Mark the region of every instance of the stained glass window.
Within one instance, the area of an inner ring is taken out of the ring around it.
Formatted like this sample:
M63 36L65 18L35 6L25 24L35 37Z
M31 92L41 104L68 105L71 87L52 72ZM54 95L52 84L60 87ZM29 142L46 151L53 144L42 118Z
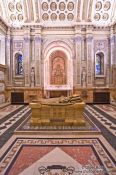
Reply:
M18 53L15 54L16 62L16 74L19 75L23 75L23 58L22 54Z
M96 55L95 68L95 74L98 75L103 75L104 73L104 54L102 53L97 53Z

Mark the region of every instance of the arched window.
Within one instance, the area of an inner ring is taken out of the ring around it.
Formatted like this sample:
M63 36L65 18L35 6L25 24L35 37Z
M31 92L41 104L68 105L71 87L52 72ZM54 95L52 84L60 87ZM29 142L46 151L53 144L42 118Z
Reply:
M23 58L22 54L18 53L15 54L16 70L16 74L19 75L23 75L23 70L24 72L23 65Z
M104 75L104 54L101 52L96 54L95 65L95 75Z

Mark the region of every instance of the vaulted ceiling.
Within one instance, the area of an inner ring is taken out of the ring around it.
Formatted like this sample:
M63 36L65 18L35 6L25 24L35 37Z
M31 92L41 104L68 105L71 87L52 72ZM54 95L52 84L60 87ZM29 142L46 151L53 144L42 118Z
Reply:
M56 26L54 25L73 25L77 23L83 24L88 23L92 23L93 25L102 26L107 26L112 24L116 22L116 0L0 0L0 15L4 20L7 23L12 26L19 26L23 24L27 24L31 25L35 24L50 25Z

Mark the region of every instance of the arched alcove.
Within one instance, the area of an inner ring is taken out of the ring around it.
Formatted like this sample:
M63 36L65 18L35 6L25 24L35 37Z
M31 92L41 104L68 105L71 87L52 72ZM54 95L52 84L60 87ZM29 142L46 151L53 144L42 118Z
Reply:
M67 96L71 94L73 90L73 62L71 56L71 51L64 47L60 46L60 44L57 45L59 46L55 45L55 47L49 46L51 47L47 48L47 52L45 53L44 62L44 93L46 97L51 97L50 93L51 94L53 94L53 93L59 96L63 95ZM54 96L52 95L52 97L56 97Z

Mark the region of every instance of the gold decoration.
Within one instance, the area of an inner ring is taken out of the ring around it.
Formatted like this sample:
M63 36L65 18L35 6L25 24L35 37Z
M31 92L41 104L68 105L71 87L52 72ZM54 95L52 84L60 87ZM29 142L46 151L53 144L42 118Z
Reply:
M21 3L18 2L16 5L16 9L20 12L22 11L22 7Z
M9 10L12 12L14 11L14 4L10 2L8 5Z

